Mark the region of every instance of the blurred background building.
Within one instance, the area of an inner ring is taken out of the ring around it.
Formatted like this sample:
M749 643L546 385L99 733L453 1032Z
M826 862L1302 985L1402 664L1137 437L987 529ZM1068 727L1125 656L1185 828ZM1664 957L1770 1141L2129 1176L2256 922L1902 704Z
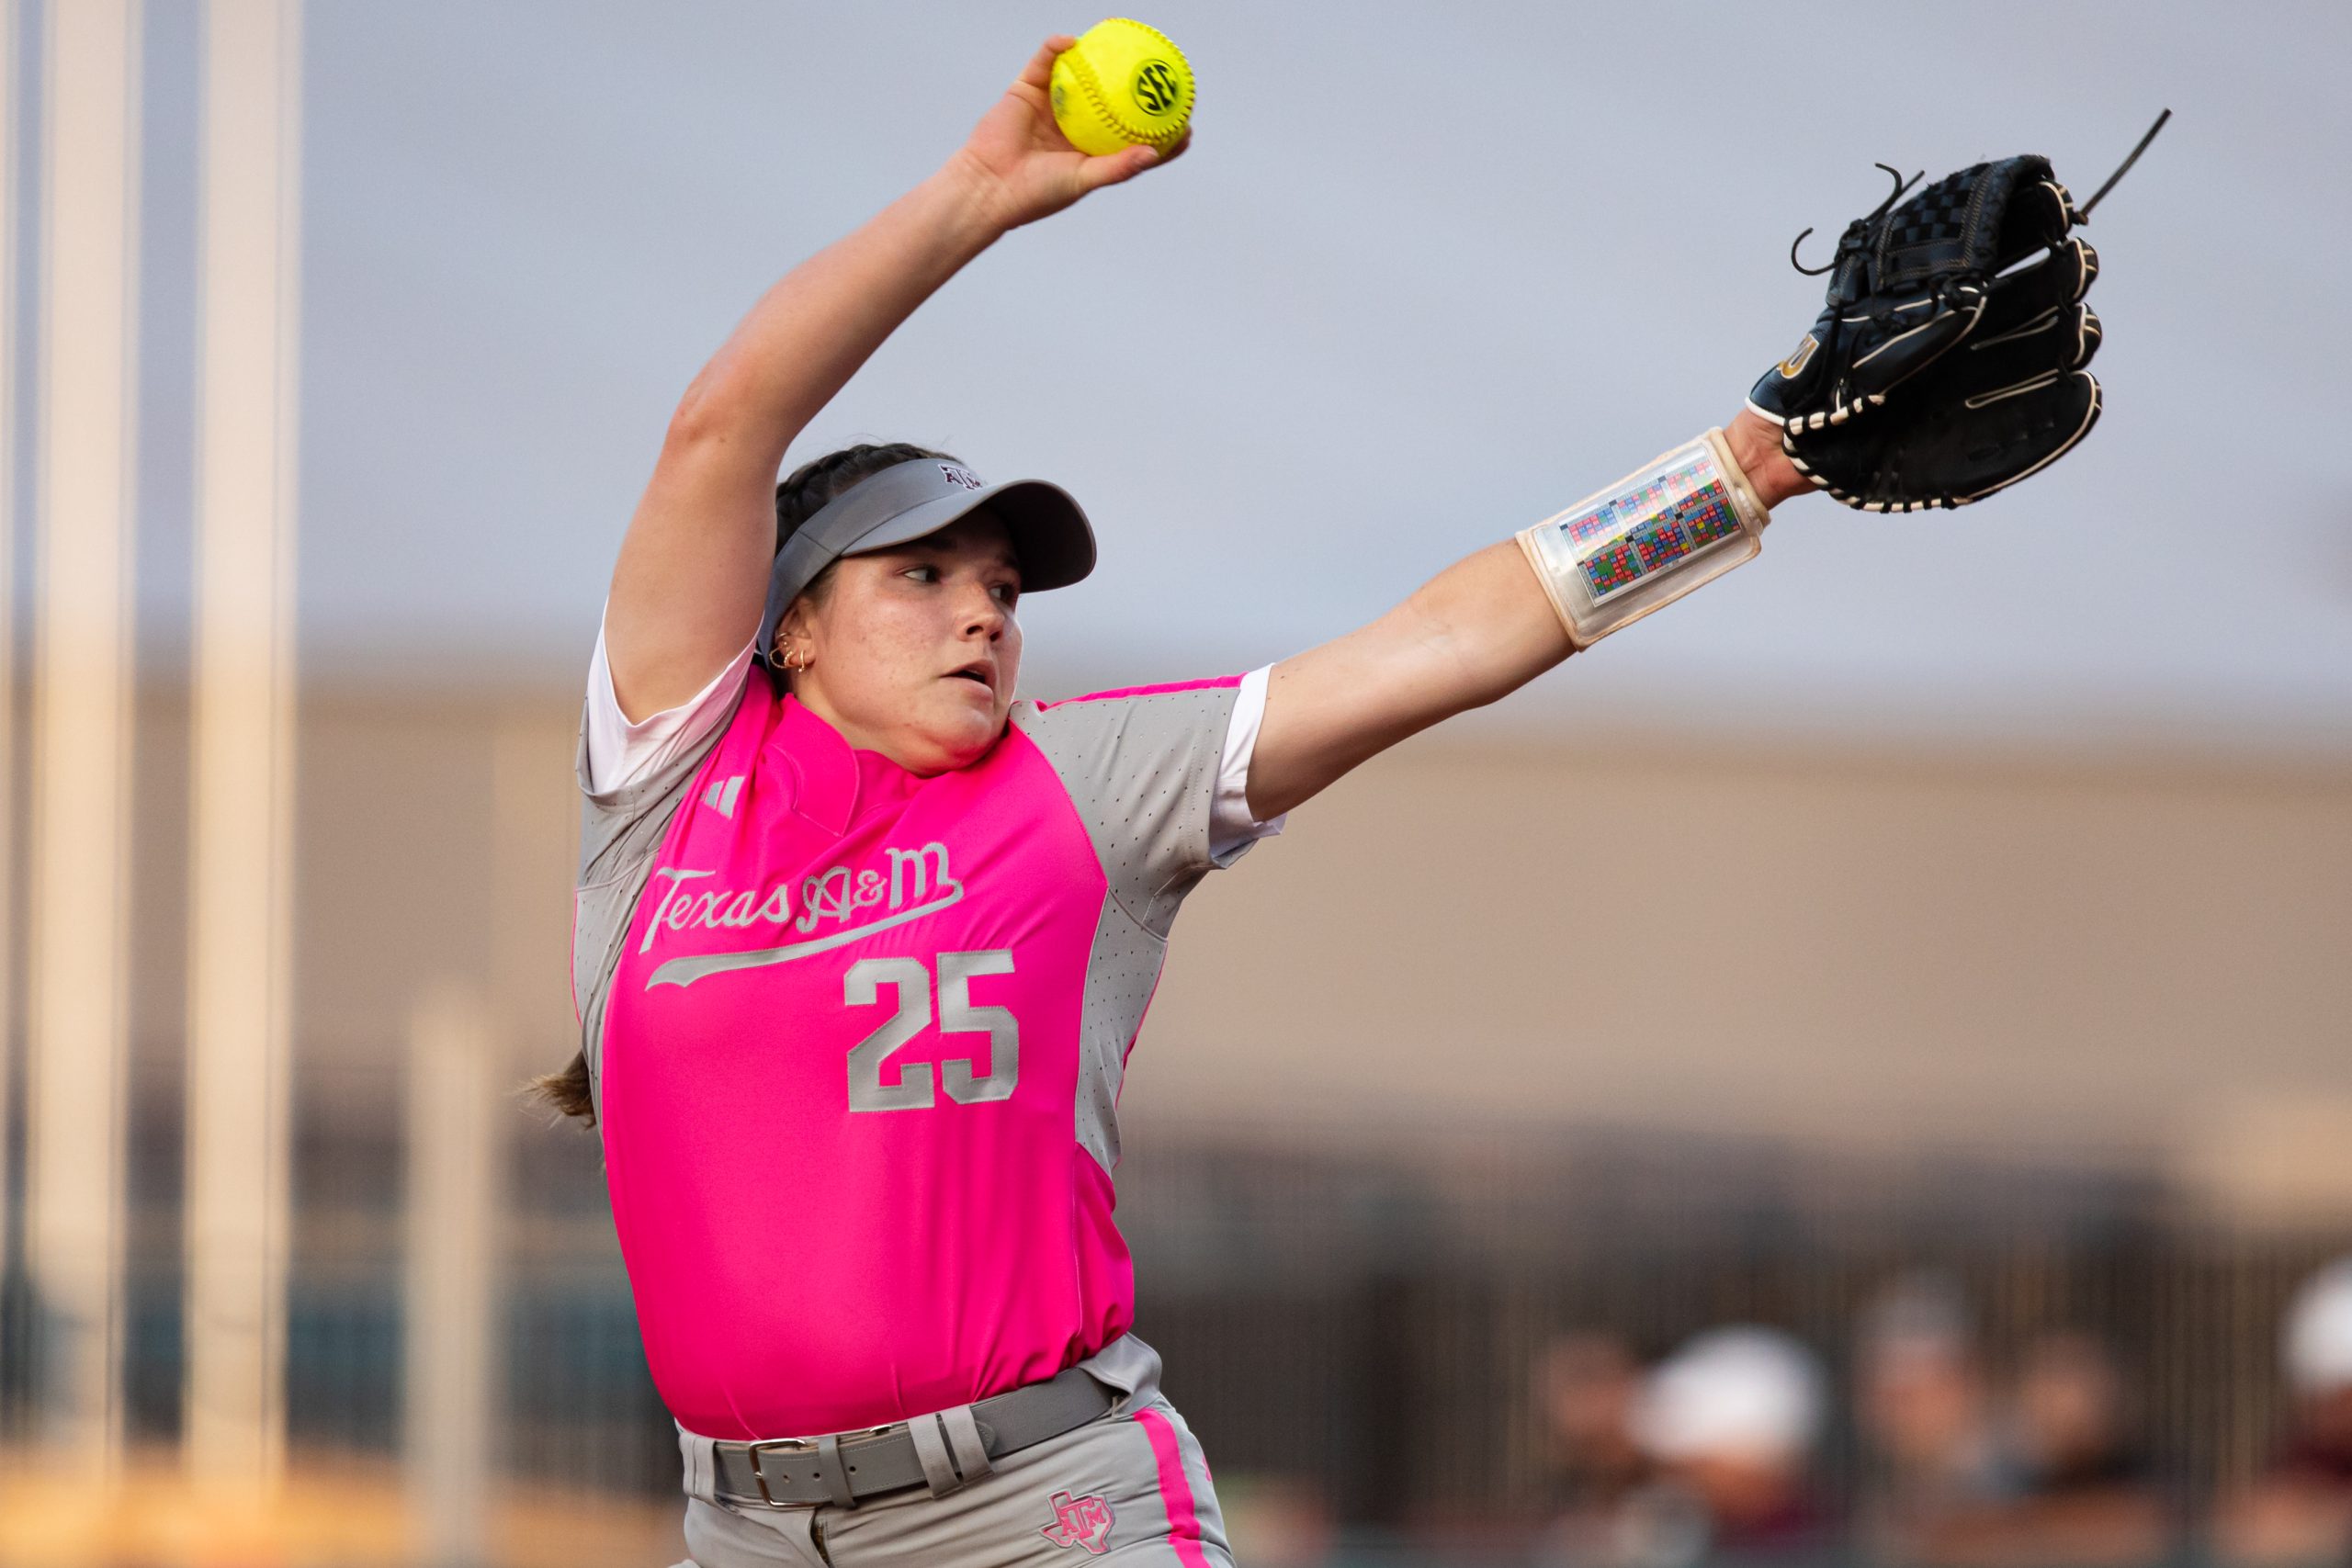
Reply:
M2352 30L2331 8L2278 13L2287 51L2183 7L2034 18L2056 59L2129 58L2114 83L1988 54L1977 88L1858 103L1916 164L2041 146L2082 186L2167 101L2180 118L2099 216L2109 423L2064 467L1973 514L1924 525L1792 507L1757 567L1489 714L1374 761L1194 897L1125 1087L1122 1211L1169 1386L1207 1445L1245 1563L2340 1564L2352 1546L2352 588L2324 397L2352 310L2319 258L2341 245L2263 148L2352 149L2329 76ZM1018 5L930 13L758 6L0 4L0 259L1 649L0 1562L660 1563L679 1558L676 1448L645 1373L590 1133L549 1124L520 1088L569 1057L573 728L603 578L671 399L756 288L923 172L1043 30L1089 21ZM1747 95L1647 111L1654 18L1512 6L1472 27L1375 6L1348 27L1175 0L1154 16L1204 68L1202 145L1156 199L1170 249L1136 265L1113 201L1011 241L917 320L806 442L912 434L997 471L1069 475L1109 542L1100 580L1029 613L1033 689L1063 692L1265 661L1371 615L1430 571L1727 409L1813 307L1769 244L1657 248L1605 221L1750 133ZM1830 114L1721 197L1723 232L1791 233L1876 192ZM1148 429L1071 384L1099 347L1036 337L1045 294L1168 328ZM2282 224L2278 312L2214 344L2212 216ZM1763 79L1815 80L1807 39L1730 8L1686 17ZM886 115L842 61L880 28L905 43ZM1422 108L1430 79L1496 83L1479 117ZM1954 48L1947 15L1889 17L1890 47ZM2236 389L2224 409L2178 390L2184 358ZM1496 142L1550 149L1542 180L1494 156Z

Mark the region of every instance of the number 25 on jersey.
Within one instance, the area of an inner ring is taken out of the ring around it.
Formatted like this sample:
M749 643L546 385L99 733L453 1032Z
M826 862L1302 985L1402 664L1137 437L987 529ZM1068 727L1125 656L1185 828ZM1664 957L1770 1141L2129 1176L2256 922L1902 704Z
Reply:
M928 1063L902 1064L892 1077L886 1077L888 1058L933 1021L932 976L919 958L876 958L859 961L845 973L844 1004L853 1008L876 1006L885 986L895 991L896 1010L892 1017L847 1053L848 1107L853 1111L931 1108L936 1103L933 1067ZM1001 1006L974 1006L968 985L974 977L1014 973L1013 955L1009 950L938 953L937 1019L940 1033L986 1033L989 1072L978 1077L969 1058L944 1058L938 1066L938 1086L958 1105L1009 1100L1018 1081L1019 1025L1010 1010Z

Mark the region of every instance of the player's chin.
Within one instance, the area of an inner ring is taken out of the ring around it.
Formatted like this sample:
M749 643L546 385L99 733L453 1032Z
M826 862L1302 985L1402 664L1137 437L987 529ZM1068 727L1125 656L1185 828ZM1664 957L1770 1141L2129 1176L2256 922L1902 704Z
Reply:
M1005 707L982 687L978 693L986 701L958 693L944 694L944 699L925 704L912 751L916 753L916 770L926 773L952 771L971 765L987 754L1002 733L1006 720Z

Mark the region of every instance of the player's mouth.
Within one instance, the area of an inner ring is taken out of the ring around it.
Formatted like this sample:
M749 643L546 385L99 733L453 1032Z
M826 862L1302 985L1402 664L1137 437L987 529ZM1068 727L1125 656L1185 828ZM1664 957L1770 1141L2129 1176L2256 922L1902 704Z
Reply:
M953 680L964 680L975 682L993 695L995 685L995 672L988 660L976 660L948 672L946 678Z

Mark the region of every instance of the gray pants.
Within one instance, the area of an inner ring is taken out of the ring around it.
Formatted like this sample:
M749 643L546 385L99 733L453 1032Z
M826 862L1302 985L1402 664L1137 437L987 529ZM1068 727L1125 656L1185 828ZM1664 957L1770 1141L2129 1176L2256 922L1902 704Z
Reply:
M1128 1335L1080 1366L1120 1397L1107 1416L1059 1437L998 1459L988 1474L942 1497L921 1486L863 1500L854 1509L822 1504L776 1507L718 1499L713 1489L710 1440L680 1431L689 1501L684 1527L690 1560L679 1568L989 1568L1085 1563L1106 1555L1123 1565L1182 1568L1233 1568L1223 1521L1203 1452L1182 1417L1159 1390L1159 1359L1147 1345Z

